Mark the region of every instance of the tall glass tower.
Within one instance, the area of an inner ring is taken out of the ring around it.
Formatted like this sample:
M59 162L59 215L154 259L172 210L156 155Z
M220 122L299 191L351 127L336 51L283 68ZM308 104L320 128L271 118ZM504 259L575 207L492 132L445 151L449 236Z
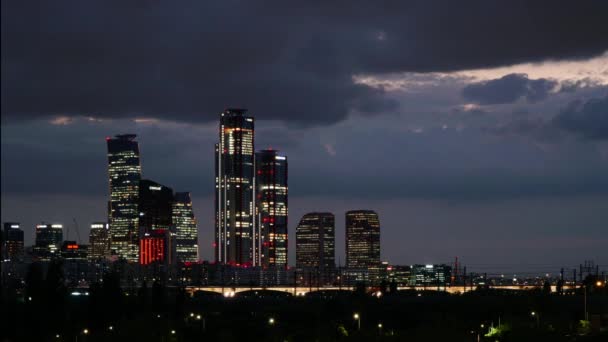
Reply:
M333 214L328 212L314 212L305 214L300 221L296 229L296 267L301 269L312 268L318 268L321 272L335 268L335 219Z
M215 192L215 204L216 208L214 252L216 262L225 264L240 265L251 265L253 257L252 248L252 238L254 202L253 196L254 178L254 119L246 115L247 109L227 109L220 115L219 141L215 146Z
M378 215L374 211L368 210L356 210L346 212L346 266L350 268L365 269L378 268L380 264L380 225Z
M135 140L136 134L117 135L113 138L107 137L109 183L110 189L109 218L112 254L133 262L137 262L139 257L138 253L139 237L138 203L139 189L139 182L141 178L141 170L138 144Z
M268 267L286 267L288 262L288 173L288 167L287 158L278 154L276 150L269 149L257 152L255 166L256 171L255 186L256 210L253 233L254 240L253 253L253 265Z
M189 192L176 192L172 208L172 218L176 233L176 248L177 260L180 262L194 262L198 261L198 239L197 222L193 212L191 197Z

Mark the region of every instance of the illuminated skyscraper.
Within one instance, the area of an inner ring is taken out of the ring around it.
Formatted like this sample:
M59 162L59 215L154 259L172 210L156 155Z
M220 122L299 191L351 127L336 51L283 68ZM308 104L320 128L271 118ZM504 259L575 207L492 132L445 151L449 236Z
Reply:
M288 259L288 165L286 157L279 155L277 150L268 149L257 152L255 167L256 171L255 182L256 213L254 222L253 239L254 265L268 267L286 267Z
M89 259L93 260L104 259L110 256L110 243L109 228L109 224L102 222L96 222L91 224L90 228L89 239L89 248L88 255Z
M346 213L346 266L349 268L366 269L377 268L381 265L380 256L380 227L378 215L374 211L368 210L355 210Z
M109 217L112 253L129 261L138 262L139 232L138 202L139 192L139 183L141 176L141 170L138 144L135 140L136 135L131 134L117 135L113 138L107 137L109 182L110 188Z
M318 268L322 272L335 268L335 221L333 213L319 213L315 212L304 215L300 221L296 229L296 267L300 269L311 268Z
M36 225L36 229L35 244L33 250L35 257L43 261L47 261L59 256L59 254L63 239L63 224L49 224L43 223Z
M156 246L158 239L163 239L163 245L162 251L164 254L162 260L171 265L175 260L175 230L172 219L172 207L174 199L172 189L150 180L142 179L139 184L139 204L138 208L139 212L140 247ZM155 257L149 259L151 255L156 255L157 249L153 252L147 251L145 256L143 251L140 251L140 264L147 260L160 260Z
M11 222L4 223L3 238L2 237L3 245L2 247L3 251L2 257L9 260L13 261L21 259L24 255L24 232L20 227L19 223Z
M194 262L198 261L198 239L197 222L193 212L192 203L190 193L186 192L176 192L174 198L172 209L172 219L176 234L176 253L177 261L182 262Z
M216 192L215 197L215 231L214 252L216 262L238 265L252 265L252 237L254 202L253 196L254 168L254 118L245 115L247 111L243 109L227 109L220 115L219 141L215 146L215 163L216 169L215 188Z

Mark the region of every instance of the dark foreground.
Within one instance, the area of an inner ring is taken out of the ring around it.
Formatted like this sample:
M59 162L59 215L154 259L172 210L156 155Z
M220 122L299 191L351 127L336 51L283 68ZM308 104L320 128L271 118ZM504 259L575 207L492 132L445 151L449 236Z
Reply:
M110 286L89 289L89 295L71 295L68 291L58 294L46 289L31 290L22 296L4 293L2 303L1 331L2 341L479 341L525 341L608 341L608 295L603 291L588 295L589 321L584 321L584 298L582 293L561 295L545 294L536 291L502 292L482 290L462 295L451 295L433 292L418 293L407 291L385 294L378 298L364 293L334 292L305 297L294 297L273 291L240 294L233 298L224 298L216 294L200 292L191 297L179 289L165 289L159 286L136 289L126 292Z

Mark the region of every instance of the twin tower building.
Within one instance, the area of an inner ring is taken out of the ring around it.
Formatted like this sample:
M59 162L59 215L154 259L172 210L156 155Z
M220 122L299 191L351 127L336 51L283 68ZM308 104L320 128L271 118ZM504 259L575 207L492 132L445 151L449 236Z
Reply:
M271 149L254 151L254 118L247 115L247 110L230 108L221 113L219 127L219 140L215 147L215 238L213 243L215 262L222 264L247 267L288 267L288 162L286 157ZM151 236L159 229L165 231L168 236L175 236L177 259L191 261L194 247L198 251L196 231L196 221L192 212L189 194L167 191L162 195L163 186L149 181L142 182L138 147L133 135L120 135L108 140L110 188L111 198L109 207L111 240L113 253L128 260L141 260L144 246L141 241L147 235ZM328 268L335 267L335 246L334 219L332 213L313 213L303 216L296 233L297 266ZM350 211L346 215L347 237L347 267L360 268L374 267L380 264L380 233L378 217L373 211Z

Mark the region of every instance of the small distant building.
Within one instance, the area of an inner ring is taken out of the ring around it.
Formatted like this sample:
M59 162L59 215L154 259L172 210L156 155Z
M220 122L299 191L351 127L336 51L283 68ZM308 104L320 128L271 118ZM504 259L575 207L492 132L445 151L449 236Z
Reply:
M84 245L80 245L75 241L69 241L67 240L62 243L61 252L61 257L65 260L87 260L87 252L88 246Z
M110 256L110 243L109 224L104 222L96 222L91 224L90 228L89 241L89 245L88 258L91 260L96 260L105 259Z
M6 260L15 261L22 260L24 255L24 231L20 228L20 224L15 222L4 222L4 227L2 239L3 243L2 250L2 258Z
M421 265L417 264L411 266L410 282L409 283L410 286L445 286L450 284L452 267L450 266L442 264L436 265Z

